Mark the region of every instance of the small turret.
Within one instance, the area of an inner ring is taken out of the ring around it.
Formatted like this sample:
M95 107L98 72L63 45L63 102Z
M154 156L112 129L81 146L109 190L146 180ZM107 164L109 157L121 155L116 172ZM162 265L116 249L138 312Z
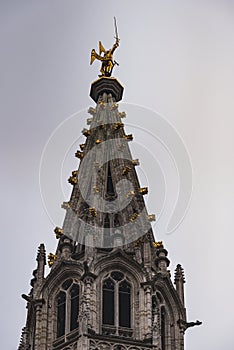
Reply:
M38 249L37 259L36 259L38 264L37 269L37 276L38 280L42 280L44 277L44 273L46 262L46 253L44 244L40 244L39 248Z
M35 294L37 290L41 285L44 279L45 268L46 262L46 253L44 244L40 244L40 247L39 245L36 261L37 259L37 267L33 272L33 277L31 280L31 285L33 288Z
M166 272L168 267L170 263L170 261L167 257L168 253L166 249L164 247L161 241L159 242L155 242L154 245L156 248L156 257L157 255L155 262L156 265L160 272Z
M179 264L178 264L175 271L175 277L174 282L176 286L176 289L181 300L184 306L184 283L186 282L184 276L184 271L181 265Z

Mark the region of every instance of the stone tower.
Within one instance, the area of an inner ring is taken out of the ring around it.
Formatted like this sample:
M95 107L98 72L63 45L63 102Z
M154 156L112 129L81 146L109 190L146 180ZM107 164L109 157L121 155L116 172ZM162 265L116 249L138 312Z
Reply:
M37 257L37 266L33 273L30 294L21 296L27 301L27 316L26 325L23 329L18 350L144 350L148 349L159 350L184 350L184 333L187 328L200 322L187 323L184 301L184 274L181 266L177 264L174 286L168 268L169 264L168 253L161 242L155 242L150 222L156 217L147 213L143 197L148 192L148 188L140 186L135 168L140 162L136 159L132 159L129 143L134 137L125 134L123 120L125 113L118 110L118 102L122 99L123 88L119 81L103 71L102 76L91 85L90 97L95 101L95 106L88 109L91 117L87 119L88 128L83 129L82 133L86 139L75 154L80 162L78 169L73 171L68 180L73 187L70 200L61 205L66 211L63 227L54 229L58 243L56 252L48 255L51 272L45 277L46 252L43 243L39 247Z

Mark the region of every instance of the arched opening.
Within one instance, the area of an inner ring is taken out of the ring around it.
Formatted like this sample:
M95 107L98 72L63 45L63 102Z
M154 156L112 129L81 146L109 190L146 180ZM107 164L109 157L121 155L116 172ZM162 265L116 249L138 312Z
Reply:
M56 337L58 338L65 335L70 332L78 328L79 303L79 285L71 279L67 279L62 285L60 290L56 298L57 315L56 326L57 330L56 333Z
M108 162L107 178L106 193L108 197L108 200L114 200L115 196L115 192L113 183L112 178L112 176L110 166L110 162Z
M122 327L126 327L130 328L131 322L131 287L129 283L125 280L119 284L119 326Z
M66 315L66 293L62 291L60 291L57 297L57 337L59 337L65 334Z
M115 310L114 303L114 297L115 287L113 281L109 278L110 279L105 280L103 284L103 324L110 325L114 325L114 314Z
M79 286L76 284L74 284L70 290L70 331L74 330L75 329L78 327L78 322L79 304Z
M104 334L115 334L122 335L127 337L132 335L131 324L131 311L132 299L131 284L128 279L122 272L118 271L111 271L106 277L103 282L102 289L102 320L103 330Z

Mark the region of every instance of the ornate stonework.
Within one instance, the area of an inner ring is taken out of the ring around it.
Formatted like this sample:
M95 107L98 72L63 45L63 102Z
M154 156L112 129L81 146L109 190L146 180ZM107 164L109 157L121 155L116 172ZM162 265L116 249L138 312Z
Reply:
M93 115L88 120L89 129L84 132L86 139L81 145L82 152L79 152L80 166L72 175L69 181L73 187L70 201L63 204L66 214L63 227L55 229L58 245L56 252L49 255L51 270L48 276L44 275L45 257L45 245L40 245L37 257L37 268L33 273L30 295L22 295L27 302L27 321L22 333L19 350L147 350L184 350L184 332L192 323L187 323L184 302L184 275L182 267L177 265L174 288L168 268L169 264L168 254L161 241L155 244L150 222L155 218L153 214L149 215L146 210L143 196L149 189L140 187L135 168L140 162L132 159L128 142L133 138L125 134L124 127L121 119L126 113L119 112L115 97L109 92L119 86L114 79L109 79L105 92L105 78L101 78L99 85L95 82L92 91L97 93L97 86L101 85L100 95L95 96L97 103L95 108L91 107L88 112ZM132 187L124 198L129 201L117 212L113 209L117 193L118 182L124 179L132 183ZM88 175L80 179L79 174L88 154L88 168L90 172L97 170L97 175L93 184ZM107 155L101 148L102 143L111 140L108 152L120 155L105 162ZM86 199L93 200L94 205L90 206L84 198L80 185L82 179ZM91 152L96 146L96 154Z

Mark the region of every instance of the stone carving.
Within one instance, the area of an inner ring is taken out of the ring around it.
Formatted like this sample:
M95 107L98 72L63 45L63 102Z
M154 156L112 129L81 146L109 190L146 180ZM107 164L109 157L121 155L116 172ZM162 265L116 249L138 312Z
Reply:
M147 350L151 348L152 347L140 347L128 345L119 344L107 342L100 341L96 341L92 340L90 343L90 350Z
M89 312L88 308L87 303L84 297L81 298L80 309L79 318L80 330L80 334L87 334L88 332L88 322L90 318Z

